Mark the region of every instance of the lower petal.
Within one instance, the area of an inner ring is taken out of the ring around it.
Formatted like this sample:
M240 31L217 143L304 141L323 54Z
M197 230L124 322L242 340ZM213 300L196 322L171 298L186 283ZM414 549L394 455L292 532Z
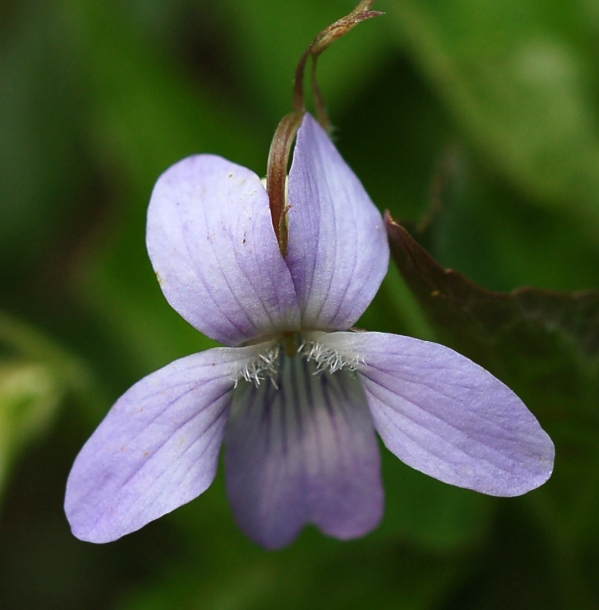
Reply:
M447 483L496 496L514 496L523 494L543 484L551 475L554 458L554 445L533 415L512 391L488 372L468 359L441 345L402 336L369 333L314 333L315 339L359 362L358 369L375 425L385 444L398 458L414 468Z
M333 374L317 373L315 365L299 356L290 358L282 354L277 378L258 386L243 382L236 390L226 433L225 461L227 490L236 520L243 531L256 542L268 548L277 548L290 544L306 522L312 522L328 535L343 539L358 537L376 527L382 515L383 495L380 477L380 459L372 422L363 392L355 375L344 371Z
M228 411L231 403L235 376L257 349L253 348L217 348L178 360L139 381L117 401L76 458L67 483L65 510L75 536L83 540L100 543L115 540L190 501L206 490L214 478Z

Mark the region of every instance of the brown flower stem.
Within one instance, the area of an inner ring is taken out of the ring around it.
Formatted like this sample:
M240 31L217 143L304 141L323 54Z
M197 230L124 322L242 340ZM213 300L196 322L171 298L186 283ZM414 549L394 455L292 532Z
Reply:
M335 22L320 32L312 41L300 58L295 73L293 93L293 111L282 119L275 132L268 157L267 178L267 188L273 225L281 253L285 257L287 252L288 230L287 224L286 185L287 170L292 143L306 111L304 95L304 80L305 68L308 57L312 57L311 86L318 122L329 133L331 128L325 104L316 79L316 69L318 56L336 40L351 30L354 26L363 21L384 13L369 10L375 0L362 0L351 13Z
M282 256L286 256L288 239L286 193L287 166L292 144L303 117L304 112L295 111L283 117L277 128L270 147L267 170L267 188L273 225Z

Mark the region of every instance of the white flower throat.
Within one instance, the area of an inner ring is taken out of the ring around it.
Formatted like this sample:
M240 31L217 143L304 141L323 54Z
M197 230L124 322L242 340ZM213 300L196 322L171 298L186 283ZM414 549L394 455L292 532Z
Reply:
M342 370L353 372L357 369L360 361L359 356L350 357L346 354L342 354L322 343L303 336L299 333L284 333L279 339L269 343L267 348L248 362L238 373L235 379L235 385L242 379L258 387L264 380L269 380L277 387L279 378L284 367L284 360L293 359L303 360L311 364L311 374L318 375L322 373L333 374Z

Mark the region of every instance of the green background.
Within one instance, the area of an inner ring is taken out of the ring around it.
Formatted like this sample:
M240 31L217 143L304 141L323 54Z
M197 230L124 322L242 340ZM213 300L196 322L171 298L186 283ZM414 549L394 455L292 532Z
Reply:
M440 340L479 361L518 392L556 442L556 474L544 487L518 499L496 499L444 485L410 469L383 450L386 509L381 527L363 539L347 542L328 539L309 526L289 549L268 553L247 540L234 525L225 497L222 474L201 498L120 541L96 547L71 536L62 508L65 479L76 453L115 399L137 379L176 358L213 346L167 306L156 281L144 247L145 212L157 176L180 157L199 152L217 153L264 176L269 143L279 119L291 109L292 75L301 53L318 31L354 8L348 0L5 0L0 6L0 601L2 609L119 610L352 609L594 609L599 607L599 59L599 3L595 0L381 0L373 6L387 15L362 24L328 50L319 63L320 82L335 128L336 144L378 206L406 225L442 266L455 269L485 290L507 292L530 285L512 295L463 287L448 298L446 278L438 281L443 300L431 305L422 287L430 268L402 276L394 265L360 327Z

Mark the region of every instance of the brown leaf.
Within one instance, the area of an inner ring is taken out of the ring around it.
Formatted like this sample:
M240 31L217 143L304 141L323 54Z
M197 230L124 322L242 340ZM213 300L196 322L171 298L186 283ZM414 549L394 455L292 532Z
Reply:
M442 341L485 367L511 386L527 400L548 408L552 405L560 411L570 402L597 413L599 393L599 290L590 290L571 293L525 287L506 293L489 291L478 286L457 272L442 268L387 212L386 223L393 258L431 325Z

